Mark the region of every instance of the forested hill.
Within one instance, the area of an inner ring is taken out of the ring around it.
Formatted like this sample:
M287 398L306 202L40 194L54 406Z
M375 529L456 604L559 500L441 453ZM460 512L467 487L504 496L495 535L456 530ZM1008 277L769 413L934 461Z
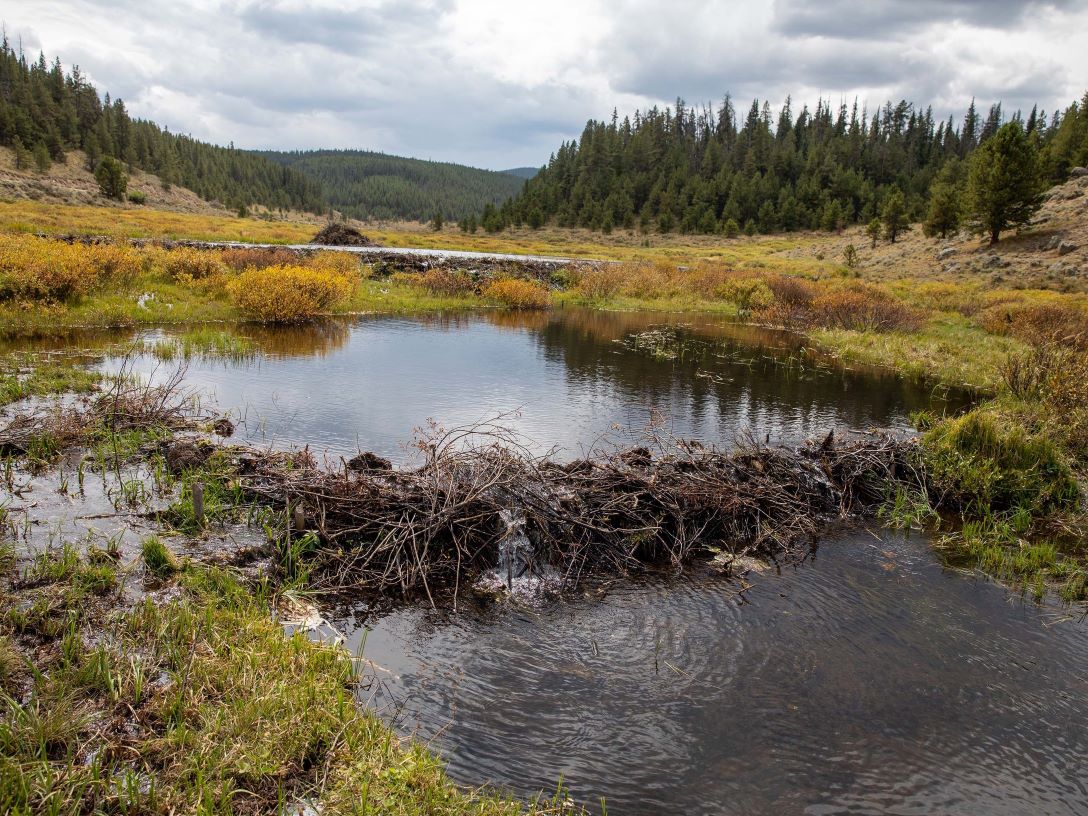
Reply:
M788 100L775 117L767 103L755 102L741 119L727 95L721 106L696 110L678 100L675 109L653 109L621 120L614 114L610 123L589 121L579 141L563 144L540 173L528 181L523 193L503 207L484 211L483 225L493 231L511 223L554 224L602 229L639 226L644 230L699 232L773 232L800 229L832 229L852 223L866 223L881 213L886 197L897 188L904 194L908 214L915 220L925 211L929 190L935 180L954 186L965 178L965 158L997 131L1005 118L999 103L980 115L973 101L963 120L936 121L931 111L903 101L869 114L856 108L820 102L815 111L793 109ZM1061 180L1070 166L1088 161L1088 94L1083 101L1051 116L1034 108L1027 117L1015 115L1038 148L1044 174L1054 181Z
M524 186L524 179L505 173L473 168L461 165L398 157L375 152L348 150L321 150L317 151L265 152L258 154L299 172L322 186L327 203L337 210L356 218L403 219L426 220L440 212L445 219L459 219L480 211L487 205L498 204L517 194Z
M45 168L64 157L66 150L83 149L92 168L105 156L115 157L134 167L158 175L164 183L185 186L207 200L216 200L236 210L254 203L273 208L322 212L325 208L320 185L297 172L252 152L212 145L172 133L151 122L130 118L121 99L102 98L76 67L66 75L58 59L48 65L43 55L32 63L11 47L5 36L0 53L0 144L14 148L18 162Z

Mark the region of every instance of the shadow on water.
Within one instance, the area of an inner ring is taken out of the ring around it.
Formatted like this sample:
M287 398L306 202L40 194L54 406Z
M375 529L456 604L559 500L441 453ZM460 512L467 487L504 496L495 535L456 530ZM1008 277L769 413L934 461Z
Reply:
M746 431L789 444L834 428L908 427L910 412L923 408L954 409L966 403L966 396L941 394L886 373L818 368L793 335L737 324L714 316L611 313L567 309L541 313L484 312L407 318L367 317L289 329L244 327L240 330L259 350L253 359L192 358L187 381L242 417L241 435L250 442L286 447L312 444L341 456L364 448L401 461L407 456L403 443L431 417L448 428L516 411L505 423L544 449L557 445L570 456L616 428L643 428L655 412L668 419L663 431L727 446ZM159 362L148 354L137 362L137 373L152 374Z

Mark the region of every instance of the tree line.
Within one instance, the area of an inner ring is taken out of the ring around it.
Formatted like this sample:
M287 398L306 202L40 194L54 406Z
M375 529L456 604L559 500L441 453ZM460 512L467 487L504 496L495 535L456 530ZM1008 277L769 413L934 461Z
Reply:
M774 117L767 102L754 101L742 119L728 94L719 106L694 109L678 99L674 108L654 108L620 120L614 111L611 122L589 121L579 140L563 143L538 175L526 182L520 195L462 223L463 228L497 231L511 225L584 227L608 233L613 229L734 235L815 229L831 231L862 223L893 240L906 224L924 219L935 234L958 228L964 218L978 224L978 184L971 185L971 157L1008 125L1023 137L1022 171L1030 173L1028 198L1038 199L1037 187L1064 179L1070 168L1088 161L1088 93L1083 100L1049 116L1035 106L1026 118L1018 111L1006 120L1000 102L981 114L973 100L962 121L936 119L931 108L920 109L910 102L887 103L876 112L820 101L813 112L806 106L796 112L789 98Z
M115 164L156 174L167 187L175 184L191 189L201 197L241 211L253 203L274 209L321 212L327 207L321 185L302 174L254 152L212 145L159 127L155 123L130 117L121 99L100 98L97 90L75 66L66 74L58 58L48 65L43 54L33 61L12 47L5 33L0 48L0 144L14 148L17 165L45 170L54 162L64 161L68 150L84 150L89 168L99 179L104 191L125 191L119 181Z
M519 192L524 180L511 174L474 168L462 165L398 157L376 152L352 150L319 150L315 151L267 152L261 154L304 175L322 186L329 206L349 216L361 218L428 220L438 216L447 220L462 219L490 204L499 204Z

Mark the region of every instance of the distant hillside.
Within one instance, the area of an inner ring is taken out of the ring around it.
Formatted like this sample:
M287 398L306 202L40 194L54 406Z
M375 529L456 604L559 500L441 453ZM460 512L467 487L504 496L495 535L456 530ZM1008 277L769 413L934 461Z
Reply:
M117 157L133 168L157 175L165 185L182 185L209 201L217 201L233 209L256 204L275 209L290 209L319 212L324 209L320 186L302 175L251 152L212 145L162 129L156 123L131 118L120 99L100 98L98 91L76 68L66 75L58 58L50 66L42 55L33 63L14 50L5 37L0 48L0 145L12 148L18 170L30 166L44 173L54 163L65 164L67 151L83 150L89 171L105 156Z
M518 167L500 171L506 174L519 177L526 180L535 177L540 171L541 167Z
M633 118L588 122L579 141L562 144L543 170L525 183L524 192L500 208L483 212L484 228L494 232L509 224L579 226L608 232L615 228L707 234L770 233L815 229L833 232L853 224L867 224L884 212L889 201L899 202L909 220L918 221L926 214L930 191L936 182L962 199L969 157L1010 119L999 102L983 114L972 101L963 119L937 120L931 107L901 101L868 111L820 100L815 109L793 110L788 99L775 118L768 103L753 102L746 115L738 115L727 95L718 109L689 107L678 99L675 107L637 112ZM1063 181L1070 168L1088 160L1088 94L1085 99L1047 117L1035 107L1026 117L1018 110L1012 116L1038 148L1042 174L1051 182Z
M507 173L477 169L461 165L398 157L375 152L348 150L319 150L282 152L264 151L257 154L298 172L322 187L325 200L331 207L355 218L428 220L440 211L446 220L456 220L481 211L487 204L500 204L521 191L525 179Z

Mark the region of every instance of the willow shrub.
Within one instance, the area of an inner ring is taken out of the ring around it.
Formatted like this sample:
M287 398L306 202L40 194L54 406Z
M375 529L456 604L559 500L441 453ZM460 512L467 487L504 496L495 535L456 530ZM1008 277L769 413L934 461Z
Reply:
M232 279L227 285L228 294L242 310L261 321L280 323L288 323L304 321L343 303L352 296L357 278L335 269L285 265L273 267L247 269Z
M146 271L147 261L141 251L133 247L107 244L97 245L72 244L31 236L0 236L0 300L56 301L60 302L78 298L104 286L128 283Z
M541 284L526 280L508 278L495 280L486 287L483 293L486 298L497 301L507 307L519 309L547 309L550 304L550 291Z

